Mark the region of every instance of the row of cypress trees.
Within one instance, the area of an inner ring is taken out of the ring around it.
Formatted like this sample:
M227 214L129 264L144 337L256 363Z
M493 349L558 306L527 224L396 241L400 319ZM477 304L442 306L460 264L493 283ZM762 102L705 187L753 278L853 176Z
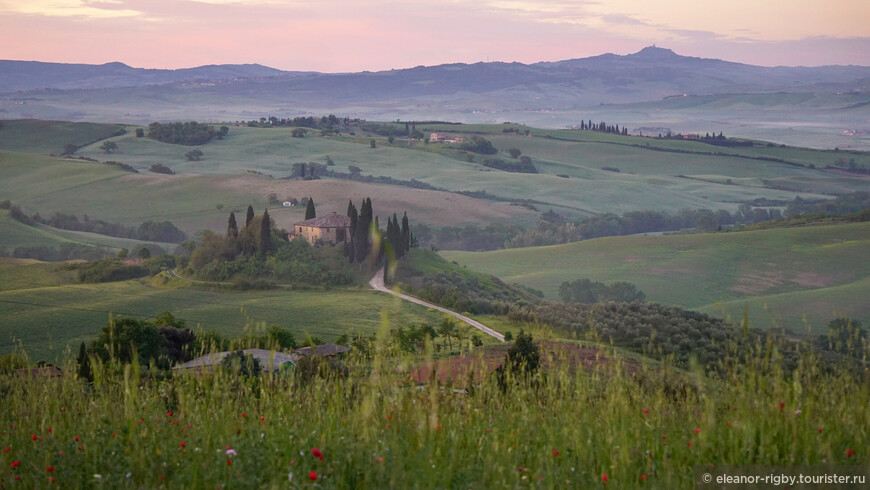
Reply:
M273 250L271 231L271 220L267 209L265 210L263 216L257 220L253 208L250 204L247 209L245 224L245 228L240 233L234 213L232 211L229 217L226 238L234 247L239 252L243 254L250 255L260 252L265 254Z
M383 234L380 230L377 216L373 216L372 200L366 197L362 202L358 211L352 200L348 203L347 215L350 219L349 239L345 243L344 254L351 263L361 263L367 259L373 250L373 245L377 240L378 263L383 257L388 244L396 259L400 259L410 250L411 240L411 235L407 213L404 213L401 226L396 214L388 218L387 229Z

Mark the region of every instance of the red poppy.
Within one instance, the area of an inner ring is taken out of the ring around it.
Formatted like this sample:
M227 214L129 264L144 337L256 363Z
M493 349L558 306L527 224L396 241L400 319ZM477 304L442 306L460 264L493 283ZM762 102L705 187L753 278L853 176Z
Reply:
M783 402L779 402L778 406L779 408L779 412L783 412L784 406L785 408L785 403Z
M313 481L316 481L318 477L317 473L315 471L311 471L309 474L309 479Z
M701 432L701 429L699 428L697 428L692 431L696 434L697 434Z
M521 472L525 471L525 468L521 467L518 467L518 471Z
M51 433L52 432L52 428L49 427L47 430L48 433Z
M821 434L823 433L823 428L819 427L818 429L818 433Z
M726 422L726 426L729 427L733 426L732 425L731 422Z
M171 417L172 415L173 417L173 413L172 411L168 411L167 414L167 416Z
M51 483L55 483L56 482L56 478L55 477L51 477L50 480Z
M75 436L74 439L76 442L79 441L79 437L77 436Z
M649 410L647 409L643 409L643 413L646 414L650 413L649 412Z
M78 448L79 451L83 451L83 446L81 445L79 445Z
M661 438L661 439L665 440L663 439L666 439L666 435L662 435Z
M379 463L383 463L384 459L382 456L378 456L377 459L377 460Z
M32 440L36 441L38 437L38 436L34 434L33 436L32 434Z
M436 429L441 429L441 425L439 423L437 426L436 424Z
M692 444L689 440L689 442L687 442L687 446L690 447L692 446Z
M645 481L647 479L647 475L646 474L642 474L640 478L641 478L642 481Z
M246 417L246 412L242 412L242 417Z
M232 466L232 461L231 459L227 459L227 464L228 466Z
M554 450L553 449L552 454L554 457L559 455L559 451L558 450Z
M180 447L184 448L186 447L186 443L183 441L182 441L179 443Z
M47 468L46 466L46 471L48 472L52 472L54 471L54 467L52 466L48 466Z
M263 422L264 422L264 417L260 417L260 421Z
M21 466L19 461L14 461L11 463L11 467L13 468Z
M608 476L605 472L605 474L602 474L602 482L603 484L607 484L608 480Z
M10 447L4 447L2 450L3 453L8 453L12 451L12 448Z
M855 451L854 450L850 448L851 449L847 449L845 453L847 458L851 458L855 453Z
M323 460L323 456L319 449L317 448L313 448L311 451L311 453L321 461Z

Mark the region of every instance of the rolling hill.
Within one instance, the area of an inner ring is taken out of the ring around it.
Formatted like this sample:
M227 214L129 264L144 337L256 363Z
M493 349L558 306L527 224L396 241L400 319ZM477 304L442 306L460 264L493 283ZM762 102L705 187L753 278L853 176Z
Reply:
M646 293L648 300L700 310L717 316L741 318L745 304L750 304L753 324L763 328L776 324L798 331L806 330L805 317L810 329L818 333L837 315L846 315L865 321L870 320L870 305L866 302L870 263L863 257L870 240L870 223L764 230L760 231L662 236L638 236L601 238L564 245L481 252L441 252L445 258L482 272L492 274L509 283L515 282L541 290L551 299L558 299L558 289L561 283L582 278L606 282L629 281ZM766 302L771 312L763 311Z

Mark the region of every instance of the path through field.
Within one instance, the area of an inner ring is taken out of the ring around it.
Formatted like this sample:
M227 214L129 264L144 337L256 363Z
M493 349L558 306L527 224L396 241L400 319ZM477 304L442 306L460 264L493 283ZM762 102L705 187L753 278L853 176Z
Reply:
M504 342L504 335L486 326L481 323L466 316L439 306L432 304L410 296L396 292L386 287L383 280L383 267L373 276L369 284L373 289L393 295L416 304L428 307L452 316L485 333L503 342Z

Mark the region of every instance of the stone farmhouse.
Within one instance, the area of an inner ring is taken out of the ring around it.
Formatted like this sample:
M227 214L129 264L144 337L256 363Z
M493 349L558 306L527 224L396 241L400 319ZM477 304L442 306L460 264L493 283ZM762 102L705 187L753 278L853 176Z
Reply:
M324 216L298 222L293 225L293 232L288 234L288 238L292 240L299 236L304 237L310 244L314 244L319 241L323 243L342 243L349 239L350 218L333 212Z
M466 138L459 136L453 136L443 133L437 132L433 132L430 136L430 143L462 143L466 142Z

